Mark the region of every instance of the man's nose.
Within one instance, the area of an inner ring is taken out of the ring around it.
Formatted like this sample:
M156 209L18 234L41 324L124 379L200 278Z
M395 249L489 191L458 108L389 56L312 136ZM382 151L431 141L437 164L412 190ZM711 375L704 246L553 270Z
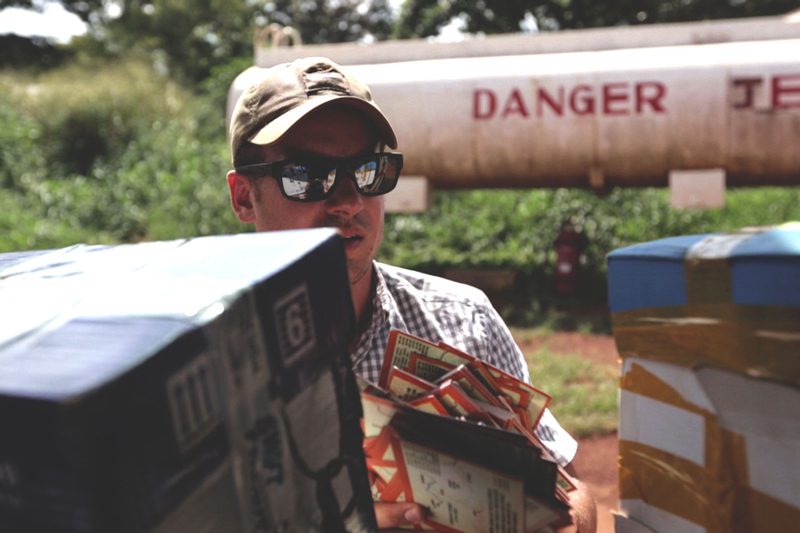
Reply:
M343 214L351 216L357 213L363 209L363 198L356 188L354 181L351 175L336 176L340 182L336 184L336 189L333 194L326 202L327 210L332 213Z

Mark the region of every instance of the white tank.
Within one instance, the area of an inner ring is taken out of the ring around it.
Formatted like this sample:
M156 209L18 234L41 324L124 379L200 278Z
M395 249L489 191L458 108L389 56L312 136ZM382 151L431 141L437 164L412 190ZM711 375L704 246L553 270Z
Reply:
M737 32L719 33L713 44L674 44L676 37L664 32L664 26L653 27L653 35L670 36L670 46L623 47L631 42L640 43L643 30L637 28L633 39L620 35L616 46L608 46L609 29L568 32L548 45L549 52L434 59L348 65L348 69L370 86L375 98L395 128L406 162L404 173L424 175L438 188L485 187L512 187L666 186L670 171L715 168L724 170L728 185L783 185L800 183L800 25L776 19L768 33L774 38L778 26L784 39L732 41ZM256 69L250 69L238 77L230 93L230 106ZM295 56L319 54L321 46L292 49ZM745 38L755 38L753 26L742 20ZM591 39L603 41L609 49L585 51L580 48L598 46ZM686 29L689 25L679 25L684 40L700 35ZM335 51L328 56L345 64Z

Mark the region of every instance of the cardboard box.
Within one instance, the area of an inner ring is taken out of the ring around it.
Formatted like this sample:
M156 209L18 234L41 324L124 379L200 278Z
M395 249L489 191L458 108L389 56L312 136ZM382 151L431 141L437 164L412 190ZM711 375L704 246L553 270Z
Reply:
M616 513L612 513L614 521L614 533L653 533L654 530L627 516L617 512Z
M617 347L623 359L620 398L620 507L628 517L656 531L787 531L800 522L800 313L800 224L790 224L773 228L756 228L735 233L674 237L621 249L609 255L609 295Z
M0 255L0 501L0 532L210 531L370 531L376 529L362 447L360 398L345 347L354 326L344 252L339 238L333 230L308 230L114 246L79 246L43 253Z

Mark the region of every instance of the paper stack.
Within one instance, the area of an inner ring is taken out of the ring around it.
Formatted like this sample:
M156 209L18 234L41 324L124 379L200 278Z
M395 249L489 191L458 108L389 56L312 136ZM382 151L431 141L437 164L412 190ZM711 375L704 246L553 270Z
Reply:
M569 523L568 492L575 488L534 436L533 430L551 399L547 394L470 355L443 343L435 344L394 329L390 334L379 385L362 385L365 428L365 449L374 498L381 501L415 501L428 509L426 524L440 531L469 533L479 531L513 533L541 531Z

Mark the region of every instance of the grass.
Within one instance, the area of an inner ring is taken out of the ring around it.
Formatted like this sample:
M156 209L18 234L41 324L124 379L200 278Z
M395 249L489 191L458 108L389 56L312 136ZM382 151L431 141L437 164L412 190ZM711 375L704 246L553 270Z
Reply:
M565 428L575 437L584 437L616 431L618 420L617 402L618 380L618 371L615 365L591 361L573 353L556 353L545 347L525 352L533 382L552 396L551 410Z

